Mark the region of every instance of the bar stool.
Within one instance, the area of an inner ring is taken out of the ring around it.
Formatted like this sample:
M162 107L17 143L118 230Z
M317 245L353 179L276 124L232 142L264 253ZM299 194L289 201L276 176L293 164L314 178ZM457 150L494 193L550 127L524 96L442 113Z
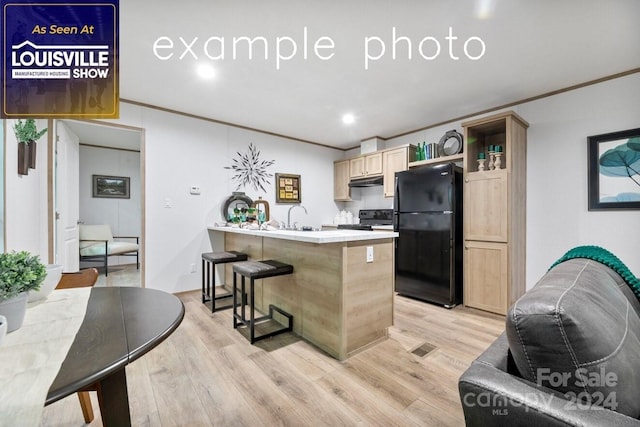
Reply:
M288 264L273 260L267 260L263 261L248 261L235 263L233 266L233 326L235 330L241 324L250 329L250 341L252 345L257 341L286 332L292 331L293 317L294 316L271 304L269 306L269 314L256 318L255 315L255 280L289 274L293 273L293 266ZM255 334L255 325L260 322L272 319L274 310L288 319L288 325L280 329L257 336ZM241 295L245 295L245 278L250 278L250 284L249 295L250 315L248 321L245 316L245 309L246 301L243 301L240 305L242 313L238 313L237 309L239 305L237 295L238 290L237 285L237 274L241 274Z
M211 301L211 310L213 314L216 310L216 301L230 297L234 294L230 292L215 295L215 266L218 264L224 264L232 262L245 261L248 259L246 254L234 251L230 251L226 252L216 252L202 253L202 304ZM224 308L230 308L230 306Z

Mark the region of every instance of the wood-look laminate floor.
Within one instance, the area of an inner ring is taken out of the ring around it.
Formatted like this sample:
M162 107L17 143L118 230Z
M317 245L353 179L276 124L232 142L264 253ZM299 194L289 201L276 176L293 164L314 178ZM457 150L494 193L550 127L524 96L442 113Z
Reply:
M180 295L187 309L183 323L165 342L126 369L133 426L460 426L465 424L457 389L457 379L467 367L504 329L504 318L460 307L450 310L399 296L395 298L395 325L389 330L389 339L343 362L335 360L303 340L289 333L251 345L243 335L232 328L231 310L211 313L209 307L201 304L199 290ZM77 397L72 395L45 408L43 415L43 426L84 426ZM92 394L96 419L89 425L101 426L97 398Z
M98 268L99 274L98 278L94 286L99 287L124 286L131 287L140 287L140 270L136 268L135 264L127 264L123 265L109 266L109 275L105 277L104 268Z

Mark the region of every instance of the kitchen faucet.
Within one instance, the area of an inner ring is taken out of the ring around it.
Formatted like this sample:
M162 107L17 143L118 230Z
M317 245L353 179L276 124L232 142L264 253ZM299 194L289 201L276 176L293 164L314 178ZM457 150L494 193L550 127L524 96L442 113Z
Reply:
M305 210L305 214L308 214L307 210L303 205L299 204L294 204L296 205L293 205L289 208L287 216L287 229L291 229L290 218L290 214L292 209L296 207L299 207Z

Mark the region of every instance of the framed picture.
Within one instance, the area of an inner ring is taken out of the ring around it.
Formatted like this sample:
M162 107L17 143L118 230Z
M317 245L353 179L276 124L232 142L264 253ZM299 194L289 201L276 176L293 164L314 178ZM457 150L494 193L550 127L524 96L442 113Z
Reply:
M640 128L587 137L588 139L588 210L640 209Z
M300 175L282 174L276 173L276 203L301 203L301 181Z
M93 175L93 197L98 198L119 198L130 199L130 178L128 177L107 176L101 175Z

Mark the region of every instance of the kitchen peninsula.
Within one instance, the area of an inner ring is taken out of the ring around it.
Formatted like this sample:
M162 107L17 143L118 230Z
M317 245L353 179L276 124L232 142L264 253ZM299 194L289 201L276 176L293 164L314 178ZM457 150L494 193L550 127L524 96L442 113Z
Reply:
M352 230L306 231L275 230L271 231L252 230L230 227L208 226L213 251L238 251L247 253L251 260L274 259L294 266L294 272L290 275L256 281L256 308L264 312L268 304L274 304L294 316L293 328L294 332L339 360L343 360L357 352L387 338L393 318L394 262L394 238L398 234L391 231L360 231ZM225 272L229 284L232 279L231 265L226 265ZM373 257L367 262L367 251Z

